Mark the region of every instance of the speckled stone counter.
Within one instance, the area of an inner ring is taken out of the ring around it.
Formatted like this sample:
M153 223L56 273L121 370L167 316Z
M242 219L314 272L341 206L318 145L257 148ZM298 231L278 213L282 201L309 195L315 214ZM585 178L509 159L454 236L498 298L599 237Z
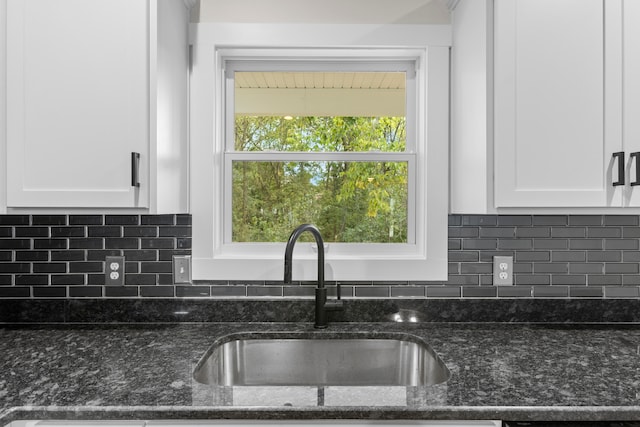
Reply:
M542 420L640 420L640 327L629 325L555 325L414 323L335 323L326 331L315 331L310 323L204 323L92 325L2 326L0 330L0 426L19 419L210 419L233 418L258 419L497 419L517 421ZM219 389L197 383L191 376L196 363L212 344L230 334L253 332L268 333L288 331L304 336L363 333L370 335L400 332L423 338L443 360L453 375L446 383L433 386L363 390L347 393L338 404L318 406L317 401L293 402L285 396L279 400L273 392L266 401L263 393L236 393L235 399L220 399Z

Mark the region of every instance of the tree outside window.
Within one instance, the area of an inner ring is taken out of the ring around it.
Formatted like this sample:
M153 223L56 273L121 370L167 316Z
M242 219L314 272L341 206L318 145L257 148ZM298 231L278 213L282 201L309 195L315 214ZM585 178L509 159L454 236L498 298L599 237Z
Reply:
M390 161L300 161L296 162L278 161L235 161L233 165L233 242L284 242L293 228L302 223L317 224L327 242L388 243L407 243L407 163ZM405 117L302 117L246 116L235 116L235 150L240 151L348 152L376 151L381 152L403 152L406 144Z

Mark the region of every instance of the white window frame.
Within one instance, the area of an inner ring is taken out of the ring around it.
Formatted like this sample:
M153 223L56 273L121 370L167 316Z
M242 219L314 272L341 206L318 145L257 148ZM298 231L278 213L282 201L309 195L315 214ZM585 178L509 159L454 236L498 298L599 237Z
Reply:
M392 154L415 162L415 176L410 176L415 190L414 204L409 208L414 216L415 239L406 244L359 244L327 243L325 274L326 280L447 280L448 151L449 129L449 61L450 31L449 26L408 25L305 25L304 29L296 24L197 24L192 26L193 58L191 80L191 197L193 228L193 278L197 280L282 280L285 243L236 243L225 241L225 210L230 203L225 198L225 173L232 158L249 154L226 151L225 124L225 61L253 60L316 61L415 61L416 71L415 85L417 120L415 126L415 147L408 147L406 153ZM296 247L293 280L314 280L316 273L316 248L311 244L299 243ZM297 159L313 159L317 153L277 153L279 157L293 156ZM352 153L360 160L374 159L375 154Z

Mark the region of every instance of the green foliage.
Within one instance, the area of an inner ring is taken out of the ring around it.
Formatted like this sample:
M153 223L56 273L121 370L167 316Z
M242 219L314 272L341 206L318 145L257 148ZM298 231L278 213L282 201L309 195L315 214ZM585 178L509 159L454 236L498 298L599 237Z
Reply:
M327 242L407 242L407 164L403 162L283 162L240 161L233 165L233 240L240 242L267 242L286 241L293 228L302 223L313 223L318 226ZM397 152L405 150L405 119L394 117L373 118L365 117L300 117L293 120L285 120L279 117L259 117L237 116L235 150L242 151L352 152L374 151Z

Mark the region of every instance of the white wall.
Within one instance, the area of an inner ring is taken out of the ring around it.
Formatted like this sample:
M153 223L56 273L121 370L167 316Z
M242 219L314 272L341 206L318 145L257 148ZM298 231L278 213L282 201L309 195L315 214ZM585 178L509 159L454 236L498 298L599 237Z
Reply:
M0 0L0 214L6 213L6 125L6 26L6 0Z
M282 0L200 0L199 22L273 23L277 22L322 23L345 24L349 23L408 24L448 24L450 20L446 0L440 0Z
M492 23L493 19L492 0L461 0L452 14L453 28L451 112L452 128L450 154L450 213L480 214L489 211L489 201L493 201L493 162L492 94L493 90L492 65Z
M189 64L188 35L189 10L184 2L170 0L158 0L157 32L157 126L155 130L157 133L156 160L151 166L157 165L156 202L156 212L188 212L188 174L188 159L189 155L188 136L188 74ZM172 197L162 197L168 194Z

